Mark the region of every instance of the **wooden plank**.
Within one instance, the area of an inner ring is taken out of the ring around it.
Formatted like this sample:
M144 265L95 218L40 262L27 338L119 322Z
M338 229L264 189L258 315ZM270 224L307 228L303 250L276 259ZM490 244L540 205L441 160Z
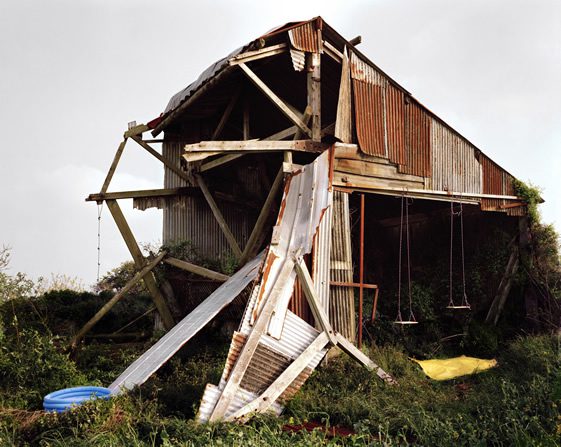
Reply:
M229 65L234 65L261 59L281 54L287 51L287 43L281 43L281 44L265 47L261 49L250 51L245 52L237 55L233 57L229 60Z
M329 42L325 40L323 42L323 48L325 53L329 56L335 61L339 63L341 63L343 59L343 54L334 46Z
M171 161L164 157L149 145L139 138L137 137L132 137L132 139L145 149L148 152L163 163L167 167L175 173L181 178L187 182L190 183L189 177L184 171L179 168Z
M227 275L205 268L189 262L171 257L169 257L164 260L165 263L181 269L198 275L206 278L221 282L227 281L230 277Z
M518 246L515 239L512 243L511 253L506 267L495 296L487 314L485 322L488 324L496 325L499 319L509 294L513 280L519 265L519 253Z
M289 141L283 140L271 141L273 140L223 141L202 141L198 143L190 144L185 145L185 151L189 153L204 152L212 153L231 152L270 152L290 150L295 151L318 153L322 152L330 147L327 144L306 139L307 140L293 140Z
M343 56L341 71L341 78L339 92L335 129L334 136L344 143L352 143L352 106L351 85L349 61L345 49Z
M228 120L235 105L239 97L241 90L242 89L238 88L233 95L231 99L223 113L219 122L212 135L211 139L216 140L221 133L225 125Z
M210 207L212 212L228 242L233 252L234 256L238 259L242 256L242 252L234 236L226 222L223 216L207 186L204 180L201 176L197 174L196 177L197 182Z
M128 281L126 285L117 293L82 327L74 337L71 343L71 349L75 349L78 344L103 316L107 314L116 303L127 294L129 290L133 287L147 274L152 271L155 266L159 264L166 255L166 252L162 252L153 260L134 275L132 279Z
M270 216L273 203L283 181L283 170L280 169L270 189L247 243L240 259L240 264L243 265L250 259L255 256L256 252L259 248L257 244L259 237L263 232L267 221Z
M340 334L337 333L336 336L338 343L338 347L342 349L346 353L364 366L368 369L374 371L376 375L387 383L392 385L397 383L392 376L387 373L367 356L361 351L357 348L344 337Z
M142 190L124 191L104 193L90 194L84 201L98 201L116 199L127 199L159 197L167 197L179 195L188 195L193 193L195 189L194 187L182 187L178 188L168 188L160 189Z
M111 165L100 191L101 194L106 193L117 166L119 162L126 144L128 138L125 138L119 145Z
M272 314L284 288L291 275L294 268L294 262L290 259L286 259L284 264L271 291L267 297L265 302L250 332L226 383L219 399L209 418L209 422L214 422L223 419L224 416L237 390L254 354L261 337L265 332Z
M325 332L321 332L316 338L278 377L274 381L260 396L230 416L225 419L226 422L231 421L245 422L251 415L251 413L262 413L268 410L273 403L277 400L311 362L317 354L323 350L329 343L329 338Z
M302 121L307 125L308 125L313 113L312 106L308 105L305 110L302 116ZM298 128L294 136L293 140L298 140L302 138L303 134L301 130L299 129Z
M307 53L306 56L307 82L307 104L312 107L311 128L312 132L311 136L313 141L321 141L321 55L318 53Z
M396 166L390 164L380 163L374 161L358 160L335 158L335 170L341 172L376 178L382 178L390 180L397 180L422 184L425 178L409 174L403 174L399 172Z
M333 345L337 345L338 341L329 321L329 318L321 305L314 286L313 281L309 273L306 265L303 259L301 258L296 261L295 266L298 277L304 293L306 297L316 321L320 325L327 335L330 341Z
M262 80L248 67L244 63L240 63L239 66L252 82L263 92L284 115L297 126L307 135L312 136L312 130L305 124L304 124L300 117L295 114Z
M106 200L107 205L124 240L129 250L137 268L140 270L146 265L146 261L122 212L116 200ZM162 318L165 328L169 330L174 326L174 319L160 291L157 286L155 278L152 272L149 272L142 278L151 295L155 305Z
M150 130L150 129L151 128L144 124L140 124L135 126L130 129L127 130L124 134L124 138L128 138L137 136L142 135L142 133L146 132Z

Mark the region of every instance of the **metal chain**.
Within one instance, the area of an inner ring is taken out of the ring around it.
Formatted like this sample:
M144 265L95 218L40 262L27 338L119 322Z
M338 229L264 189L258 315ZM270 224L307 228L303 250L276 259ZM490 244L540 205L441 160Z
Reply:
M448 307L454 307L453 296L453 239L454 221L454 217L453 202L451 202L450 207L450 248L449 271L449 302Z
M101 256L101 217L103 209L103 203L105 202L101 202L101 204L98 204L98 216L97 239L97 281L99 284L100 278Z
M470 307L467 296L466 291L465 267L464 243L464 237L463 214L463 207L460 201L460 220L461 242L461 251L462 269L463 291L462 305Z

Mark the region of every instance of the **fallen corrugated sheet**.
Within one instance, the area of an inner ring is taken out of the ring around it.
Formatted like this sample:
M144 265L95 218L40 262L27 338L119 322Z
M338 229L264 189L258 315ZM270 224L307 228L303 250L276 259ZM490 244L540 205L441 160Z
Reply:
M239 347L240 335L234 337L226 363L224 374L218 389L222 391L222 396L213 396L214 388L207 388L198 416L200 421L224 419L236 411L240 400L245 400L248 404L256 398L255 392L271 385L292 361L298 357L320 334L317 330L288 310L288 304L293 292L296 273L294 268L295 258L311 252L313 239L327 208L331 206L331 193L329 189L329 155L327 151L312 163L291 174L286 181L284 194L269 250L261 274L260 282L254 290L246 308L239 333L246 336L243 346ZM291 396L321 360L327 349L320 349L287 389ZM268 365L277 365L276 373ZM217 402L213 409L209 403Z
M215 317L220 311L234 300L257 276L263 257L263 253L248 263L215 291L204 301L147 351L127 368L108 388L114 393L118 393L123 389L131 389L135 386L142 384L190 339Z

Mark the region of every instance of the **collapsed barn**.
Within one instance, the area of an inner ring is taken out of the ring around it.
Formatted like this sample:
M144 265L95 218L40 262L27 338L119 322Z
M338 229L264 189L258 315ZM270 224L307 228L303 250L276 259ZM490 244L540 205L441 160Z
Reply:
M437 116L429 111L357 49L360 39L346 40L319 17L305 22L290 23L267 33L207 68L196 81L172 97L163 115L146 124L128 126L100 192L89 196L90 201L106 203L130 251L138 270L136 276L100 310L75 337L73 345L137 282L143 279L168 333L133 364L110 387L115 393L141 384L210 321L232 304L239 326L234 333L220 384L207 386L198 414L199 421L243 420L255 411L282 411L282 404L297 392L331 347L337 346L391 384L393 379L360 351L364 319L375 320L381 290L393 290L383 298L393 304L396 325L413 325L420 322L412 307L411 279L417 265L434 262L439 245L448 253L442 275L446 279L445 308L466 312L472 307L466 290L465 247L476 247L482 235L499 226L513 237L508 265L487 314L487 321L496 322L506 302L511 279L518 265L518 247L525 240L526 203L516 195L513 177ZM233 260L238 270L231 276L162 253L150 260L143 256L118 204L118 199L133 199L135 209L163 208L163 243L187 241L205 258ZM128 140L132 140L162 162L165 170L164 189L111 192L107 191ZM190 273L188 279L172 281L175 303L161 289L152 271L160 262ZM434 240L435 250L414 250L418 239ZM184 318L176 324L178 309ZM161 143L161 153L153 147Z

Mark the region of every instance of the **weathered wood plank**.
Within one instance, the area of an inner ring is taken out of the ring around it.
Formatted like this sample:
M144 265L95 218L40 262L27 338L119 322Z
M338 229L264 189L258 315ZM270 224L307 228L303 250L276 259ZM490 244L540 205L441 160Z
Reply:
M122 212L116 200L106 200L107 205L124 240L135 263L136 267L140 270L146 265L146 261ZM174 326L174 319L160 291L157 286L155 278L151 271L142 277L145 284L149 291L161 317L165 327L169 330Z
M235 257L238 259L242 256L242 252L234 236L224 218L214 199L207 186L204 180L201 176L197 174L196 177L197 182L210 208L222 231L225 236L230 247Z
M149 145L139 138L137 137L131 137L136 142L148 152L163 163L167 167L188 183L190 182L189 176L172 162L159 153Z
M136 273L130 281L103 306L100 309L77 333L72 340L71 345L71 349L75 349L79 343L84 337L95 325L103 316L107 314L116 303L122 298L147 274L152 271L155 266L159 264L166 255L166 252L162 252L157 257Z
M130 129L127 130L124 134L124 138L128 138L133 137L140 135L143 135L141 134L150 130L150 129L151 128L144 124L140 124L135 126Z
M223 113L219 122L212 135L212 140L216 140L221 133L225 125L228 120L235 105L239 97L241 90L242 89L238 88L233 95L231 99Z
M312 131L307 125L302 122L301 118L294 113L260 78L244 63L240 63L239 66L248 77L273 103L286 117L301 129L306 135L312 136Z
M301 258L295 262L296 271L303 291L309 304L317 324L318 323L326 334L333 345L337 345L338 341L329 321L329 318L320 302L315 289L313 281L308 271L307 267L302 258Z
M233 57L229 60L229 64L232 65L248 62L281 54L287 51L287 44L282 42L281 44L265 47L257 50L249 51L239 54Z
M161 189L141 190L125 191L102 193L98 193L90 194L84 201L98 201L116 199L127 199L159 197L167 197L171 196L192 194L195 189L194 187L181 187L179 188L169 188Z
M341 78L339 92L335 129L334 136L344 143L351 143L352 139L352 107L351 86L349 60L348 59L346 49L343 55L341 71Z
M206 153L237 152L258 152L283 151L287 150L307 152L320 153L327 149L329 145L319 142L315 142L311 140L279 140L275 141L269 140L240 140L238 141L202 141L198 143L190 144L185 145L185 151L189 153L201 152Z
M313 141L321 141L321 58L319 53L307 53L306 56L307 82L307 104L312 107L311 128L312 132L311 136Z
M358 160L335 158L335 165L334 169L337 171L369 177L382 178L390 180L396 180L414 183L423 184L425 178L409 174L403 174L398 172L397 167L390 164L380 163L374 161Z
M221 282L227 281L230 277L227 275L205 268L189 262L171 257L165 258L164 262L168 264L181 269L198 275L206 278Z
M100 191L101 194L106 193L113 176L121 157L127 141L126 137L119 145L111 165Z
M337 333L336 336L338 343L338 347L350 356L363 365L368 369L374 371L377 375L379 377L387 383L390 384L395 384L397 383L392 376L387 373L367 356L344 337L340 334Z

